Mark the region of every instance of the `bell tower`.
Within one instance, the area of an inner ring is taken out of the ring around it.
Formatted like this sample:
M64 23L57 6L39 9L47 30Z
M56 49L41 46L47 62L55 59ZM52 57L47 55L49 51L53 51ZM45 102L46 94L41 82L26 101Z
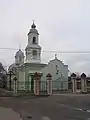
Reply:
M26 52L26 62L29 63L40 63L41 61L41 47L39 45L39 34L36 28L36 26L33 21L33 25L32 23L31 28L28 34L28 44L25 50Z

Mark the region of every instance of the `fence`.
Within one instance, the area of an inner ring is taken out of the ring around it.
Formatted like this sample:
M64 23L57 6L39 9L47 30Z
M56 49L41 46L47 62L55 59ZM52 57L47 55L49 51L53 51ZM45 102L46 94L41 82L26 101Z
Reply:
M72 82L70 81L61 81L57 80L59 81L52 81L52 93L54 94L57 93L55 94L60 93L72 92ZM34 81L26 81L28 82L21 81L17 81L17 85L16 83L17 87L17 92L18 94L29 95L34 95L34 89L35 85L34 87ZM39 81L38 84L39 94L41 94L46 95L47 93L47 82L45 81ZM87 92L90 92L90 81L87 81L87 87L86 85L87 89ZM12 80L11 86L12 90L11 91L13 94L14 90L14 84Z
M23 91L24 92L28 92L32 94L34 93L34 81L22 82L24 81L19 81L17 84L17 89L19 92ZM56 93L61 92L68 92L68 81L52 81L52 91L53 93L58 92ZM39 81L38 85L39 93L40 94L47 94L47 82L45 81Z
M34 83L34 79L33 81L25 82L21 81L17 83L17 88L19 92L23 92L21 91L25 92L28 92L32 94L34 94L34 86L35 88ZM47 92L47 85L46 81L39 81L38 85L39 93L41 93L46 94Z
M28 82L21 81L17 81L17 91L21 93L21 92L25 92L26 93L27 92L31 94L35 93L34 92L34 80L32 81L26 81ZM61 92L67 92L68 90L68 81L52 81L52 91L53 93L58 92L56 93ZM39 94L47 94L47 82L45 81L39 81L38 84ZM12 91L14 88L14 84L12 80L11 85Z

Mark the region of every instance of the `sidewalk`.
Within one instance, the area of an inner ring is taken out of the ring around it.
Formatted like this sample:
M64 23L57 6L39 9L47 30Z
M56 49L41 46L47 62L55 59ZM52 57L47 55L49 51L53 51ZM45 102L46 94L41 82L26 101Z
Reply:
M0 107L0 120L23 120L19 117L21 116L10 108L8 108Z

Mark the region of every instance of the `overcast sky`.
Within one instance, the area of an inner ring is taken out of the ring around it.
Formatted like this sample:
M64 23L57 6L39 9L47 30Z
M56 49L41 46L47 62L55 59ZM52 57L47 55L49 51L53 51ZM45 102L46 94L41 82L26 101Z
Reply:
M0 48L15 48L18 49L20 43L22 49L26 49L25 48L27 44L27 34L31 26L32 22L32 20L34 20L40 35L40 46L41 44L43 50L46 51L50 50L57 51L81 51L90 50L90 0L0 0ZM90 54L57 54L57 55L60 60L64 61L64 63L69 65L69 69L72 71L79 72L85 72L90 73L90 66L89 68L90 62ZM4 64L8 66L10 64L14 62L14 57L16 50L2 50L0 49L0 59ZM42 56L42 61L44 62L48 62L49 60L54 58L54 53L43 53Z

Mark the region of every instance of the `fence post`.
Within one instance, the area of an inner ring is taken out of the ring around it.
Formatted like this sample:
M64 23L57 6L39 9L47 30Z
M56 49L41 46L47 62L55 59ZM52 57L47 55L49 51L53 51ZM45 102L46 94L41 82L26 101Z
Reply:
M37 72L34 74L34 93L35 95L39 95L39 76Z
M73 93L77 92L76 91L76 74L74 73L71 74L72 87Z
M81 91L83 92L87 92L87 90L86 85L87 87L86 82L86 74L82 73L81 76Z
M50 95L52 94L52 76L49 72L46 76L47 88L47 94Z

